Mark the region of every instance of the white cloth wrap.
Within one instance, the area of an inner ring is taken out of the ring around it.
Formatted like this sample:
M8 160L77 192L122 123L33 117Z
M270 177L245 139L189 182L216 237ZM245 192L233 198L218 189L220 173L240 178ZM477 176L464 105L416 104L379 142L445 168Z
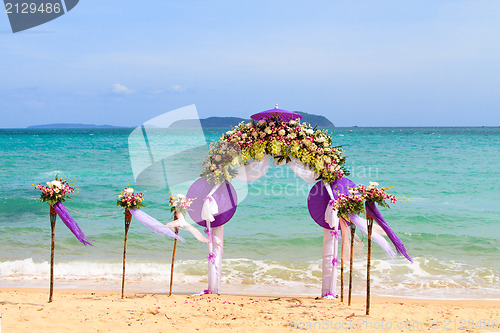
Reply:
M338 257L338 237L333 236L331 230L324 228L323 245L322 277L322 297L328 296L328 298L334 298L336 295L337 271L337 265L333 265L333 259ZM336 210L332 210L332 206L328 205L325 214L325 220L332 228L340 234L339 225L339 220ZM333 193L329 184L323 183L332 201L334 198ZM327 216L326 212L329 212L329 219L327 220Z
M314 183L317 181L317 177L312 170L305 166L303 164L300 160L293 158L292 158L290 162L288 164L289 166L296 175L305 181L309 183Z
M234 177L234 179L242 181L247 181L247 182L255 180L263 176L268 172L270 163L270 155L266 155L259 161L252 161L246 165L238 166L240 167L235 168L236 174Z
M222 184L217 184L212 189L204 200L204 203L202 209L202 217L206 222L207 228L211 234L208 241L208 252L210 257L211 253L214 257L214 262L208 259L208 288L210 292L219 294L220 290L222 266L223 242L223 226L211 228L211 224L215 219L214 215L218 214L218 206L215 200L212 196L221 185Z
M213 253L214 257L214 262L213 265L209 259L208 263L208 287L211 293L216 294L220 294L221 288L222 267L223 245L223 233L224 229L223 225L218 227L211 228L212 236L212 241L208 243L209 249L209 253Z

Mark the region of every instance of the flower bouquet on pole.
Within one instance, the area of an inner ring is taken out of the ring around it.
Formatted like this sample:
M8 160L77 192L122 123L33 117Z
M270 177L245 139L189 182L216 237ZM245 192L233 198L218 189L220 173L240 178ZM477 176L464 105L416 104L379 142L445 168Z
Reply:
M85 245L92 245L87 239L85 235L79 226L69 213L63 203L66 199L72 199L69 195L78 190L70 186L70 185L66 179L62 179L56 176L54 181L46 182L47 186L39 184L35 186L35 188L41 190L40 201L49 203L50 207L49 213L51 226L51 251L50 274L50 280L49 303L52 302L53 292L54 253L55 239L55 227L57 214L63 222L71 231L75 235L79 241Z
M177 196L170 196L169 201L170 211L173 212L173 222L167 224L167 226L173 228L176 236L178 235L180 227L183 227L189 230L196 238L196 233L203 237L200 233L185 221L185 215L187 214L188 210L194 199L189 199L185 196L181 194L177 194ZM175 255L176 253L177 239L175 239L174 244L171 265L171 270L170 285L169 296L172 294L173 278Z
M151 216L140 210L141 207L145 207L143 203L144 200L143 193L135 193L133 188L129 187L124 189L121 193L118 194L117 206L125 208L125 232L124 243L123 262L122 285L122 289L121 298L124 299L125 270L126 254L127 240L127 236L131 221L133 216L134 217L147 227L153 231L164 236L169 236L184 241L181 237L175 234L167 227Z
M335 207L338 211L339 216L347 220L351 223L351 227L354 225L358 226L364 233L368 235L367 278L366 314L369 315L370 307L370 280L371 258L371 243L372 239L380 245L390 257L394 257L395 253L383 236L387 235L395 247L398 253L404 255L408 260L412 261L406 251L405 246L383 218L375 204L385 207L389 207L388 200L393 204L401 200L389 194L385 191L390 187L377 188L378 183L372 181L368 187L361 185L349 190L350 194L343 194L338 197L335 202ZM378 223L380 231L376 231L373 235L373 223L374 219ZM351 296L351 289L352 273L350 273L350 277L349 300ZM366 222L358 215L366 212ZM351 253L351 272L352 270L352 251Z

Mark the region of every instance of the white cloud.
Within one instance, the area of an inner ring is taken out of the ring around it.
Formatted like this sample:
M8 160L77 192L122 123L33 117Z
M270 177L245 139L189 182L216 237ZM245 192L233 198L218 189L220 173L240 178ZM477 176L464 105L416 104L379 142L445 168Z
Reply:
M121 94L126 95L134 93L135 91L125 86L118 83L114 83L111 89L112 92L116 94Z
M171 85L168 90L170 91L177 92L185 92L187 89L184 87L180 85Z

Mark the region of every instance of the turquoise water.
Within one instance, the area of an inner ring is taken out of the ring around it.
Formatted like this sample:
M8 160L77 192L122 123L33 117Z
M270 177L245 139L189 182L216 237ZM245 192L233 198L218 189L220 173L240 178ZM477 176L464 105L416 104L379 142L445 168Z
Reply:
M500 298L500 188L500 128L335 128L332 132L334 145L344 145L351 180L357 183L379 182L381 186L392 185L391 192L408 200L381 211L391 226L405 243L415 261L413 265L401 258L389 259L376 247L373 254L372 289L374 294L443 298ZM45 287L47 283L50 230L47 205L39 202L39 194L32 185L52 180L56 174L77 180L78 193L65 205L70 209L89 215L112 215L97 217L71 212L95 246L84 248L59 220L56 232L56 286L107 287L119 287L123 246L123 215L115 205L117 192L134 181L128 147L129 129L71 130L21 130L0 130L0 286L20 285ZM223 275L223 292L320 294L322 230L309 217L306 202L311 185L296 177L289 167L272 165L268 175L248 184L248 194L240 203L233 219L225 225ZM129 234L127 254L127 279L135 289L165 291L170 277L170 260L173 241L156 235L137 221L133 221ZM176 258L176 290L194 292L206 287L206 246L184 232L186 243L179 243ZM134 187L138 190L146 190L145 212L166 223L171 217L168 207L168 189ZM364 294L366 249L356 255L354 293ZM182 162L201 169L201 155L195 154ZM208 141L217 141L224 129L204 132ZM179 132L178 141L187 143L191 135Z

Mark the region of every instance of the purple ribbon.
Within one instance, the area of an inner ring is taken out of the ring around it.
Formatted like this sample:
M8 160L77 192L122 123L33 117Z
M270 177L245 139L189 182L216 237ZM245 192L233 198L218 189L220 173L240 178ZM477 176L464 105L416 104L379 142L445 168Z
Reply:
M205 228L204 232L207 234L208 242L211 243L212 241L212 232L207 228Z
M213 253L209 253L208 257L206 258L208 259L210 263L214 265L215 263L215 254Z
M394 245L398 253L404 256L411 262L413 262L411 257L407 253L404 244L391 228L389 226L381 214L377 207L375 203L370 201L366 201L365 206L367 214L373 218L379 225L384 231L388 237Z
M71 217L69 213L65 207L60 201L53 206L56 212L63 222L70 230L82 244L87 245L92 245L88 240L87 238L75 220Z
M326 297L331 296L335 297L335 295L333 293L329 292L328 292L323 296Z
M339 239L340 233L340 231L338 230L331 230L330 232L332 236L336 238L337 239Z
M206 289L202 292L205 294L211 294L211 292L210 288Z
M332 262L333 266L336 266L338 263L339 262L337 258L333 258Z

